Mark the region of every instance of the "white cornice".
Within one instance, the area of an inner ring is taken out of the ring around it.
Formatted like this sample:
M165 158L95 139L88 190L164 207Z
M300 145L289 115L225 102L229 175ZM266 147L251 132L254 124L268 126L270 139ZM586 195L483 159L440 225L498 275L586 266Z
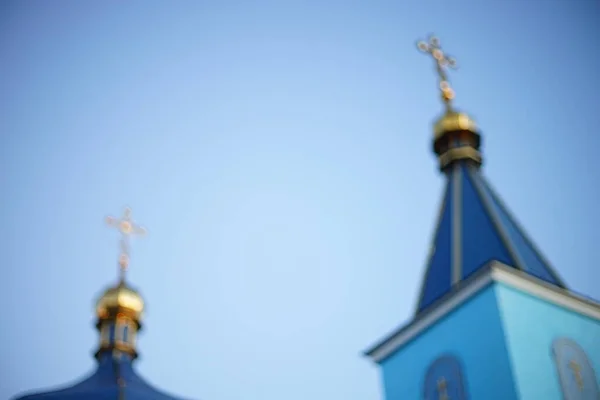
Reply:
M376 362L380 362L398 350L417 336L493 282L498 282L522 291L549 302L600 321L600 303L572 293L547 283L494 260L481 274L466 282L464 286L441 301L430 310L424 312L421 316L417 316L412 322L396 330L388 337L377 345L367 351L366 355Z
M418 316L410 323L396 330L386 339L365 353L375 362L380 362L405 344L410 341L439 320L473 296L492 282L491 273L484 273L473 280L456 292L452 294L440 304L433 305L431 310L424 312L422 316Z
M529 294L553 304L596 320L600 320L600 303L594 300L574 293L536 278L523 272L507 266L501 263L497 263L491 270L493 280Z

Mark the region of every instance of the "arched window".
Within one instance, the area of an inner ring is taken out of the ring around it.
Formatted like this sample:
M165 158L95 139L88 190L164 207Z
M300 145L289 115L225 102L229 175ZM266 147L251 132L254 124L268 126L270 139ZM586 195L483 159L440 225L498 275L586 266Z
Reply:
M128 339L129 327L126 323L123 327L123 331L122 340L123 342L127 343Z
M592 366L583 349L575 341L565 338L557 338L552 345L552 353L558 374L563 396L565 400L577 400L600 399L600 393L596 376Z
M428 369L425 376L424 387L424 400L468 400L463 376L461 364L455 356L449 355L444 355L433 362Z
M109 343L112 344L115 342L115 326L114 324L110 324L108 330L109 328Z

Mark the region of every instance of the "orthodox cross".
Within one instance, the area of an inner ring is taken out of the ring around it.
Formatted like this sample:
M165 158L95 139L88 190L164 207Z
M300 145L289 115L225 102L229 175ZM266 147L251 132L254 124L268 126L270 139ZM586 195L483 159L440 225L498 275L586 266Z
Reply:
M580 391L583 390L583 379L581 373L581 366L575 361L573 360L569 362L569 366L573 372L577 385Z
M129 237L136 235L140 236L145 234L146 230L142 227L136 224L131 218L131 208L125 208L122 218L108 217L106 219L107 224L112 227L118 229L121 235L120 244L120 254L119 258L120 274L120 279L122 283L124 281L125 273L129 264Z
M449 400L449 398L447 390L447 383L444 377L442 377L438 379L437 384L438 400Z
M446 71L448 68L457 69L456 59L448 56L442 51L438 37L431 36L428 41L420 41L416 44L419 50L432 56L435 62L435 66L440 80L439 85L444 103L449 112L451 109L451 102L454 97L454 92L449 83Z

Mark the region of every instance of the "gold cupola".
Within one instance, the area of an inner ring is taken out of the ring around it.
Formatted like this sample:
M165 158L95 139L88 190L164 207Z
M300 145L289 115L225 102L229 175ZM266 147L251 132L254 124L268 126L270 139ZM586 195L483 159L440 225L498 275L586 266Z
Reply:
M100 333L100 345L95 357L98 357L103 353L117 351L121 354L127 354L133 358L137 358L136 345L136 337L142 326L142 321L145 303L140 293L128 285L125 280L125 274L129 265L129 238L133 235L141 235L145 233L144 229L136 225L131 219L131 210L127 207L123 217L119 219L108 217L106 222L121 233L119 264L120 276L117 284L106 289L96 302L96 313L97 321L96 326Z
M144 301L141 295L135 290L130 287L121 280L118 284L105 290L101 297L98 300L96 304L96 312L99 319L104 318L112 314L122 313L140 324L143 316L144 305Z
M433 149L439 160L439 167L443 171L456 162L460 161L469 162L479 166L482 162L480 151L481 138L474 120L467 113L456 111L453 107L454 92L449 83L446 72L447 68L456 69L456 60L444 54L437 38L432 36L427 42L423 41L418 42L417 46L421 51L429 54L433 57L439 78L439 86L442 100L445 106L445 113L435 121L433 129L434 133Z

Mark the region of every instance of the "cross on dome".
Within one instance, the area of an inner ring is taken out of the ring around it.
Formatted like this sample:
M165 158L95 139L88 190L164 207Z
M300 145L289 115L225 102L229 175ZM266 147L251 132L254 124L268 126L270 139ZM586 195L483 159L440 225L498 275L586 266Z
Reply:
M140 226L133 221L131 217L131 208L126 207L121 218L117 218L110 216L106 217L106 221L109 226L117 229L121 233L119 263L120 269L120 280L124 281L126 271L129 265L130 253L130 245L129 241L131 236L142 236L146 234L146 229Z

